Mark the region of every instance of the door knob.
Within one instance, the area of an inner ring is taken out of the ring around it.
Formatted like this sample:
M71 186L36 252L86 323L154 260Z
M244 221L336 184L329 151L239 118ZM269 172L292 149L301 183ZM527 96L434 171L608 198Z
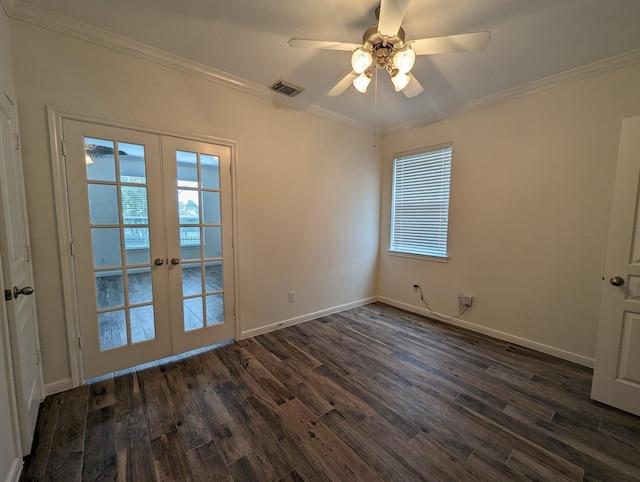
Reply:
M164 260L160 258L156 258L154 261L154 263L156 266L160 266L164 264Z
M172 265L176 265L180 264L180 259L175 257L171 259L171 263Z
M14 286L13 292L14 296L14 298L18 298L19 295L31 295L34 291L35 290L31 287L27 286L20 289L19 288Z
M620 286L624 285L625 282L623 278L619 276L615 276L609 279L610 283L615 286Z

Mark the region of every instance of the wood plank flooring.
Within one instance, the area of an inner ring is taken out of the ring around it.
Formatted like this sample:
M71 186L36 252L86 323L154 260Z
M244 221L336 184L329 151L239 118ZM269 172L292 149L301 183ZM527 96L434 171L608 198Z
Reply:
M508 343L460 330L381 304L371 304L171 362L132 371L46 398L41 406L32 455L26 459L21 480L224 481L321 481L608 480L615 481L640 480L640 418L589 400L592 370Z

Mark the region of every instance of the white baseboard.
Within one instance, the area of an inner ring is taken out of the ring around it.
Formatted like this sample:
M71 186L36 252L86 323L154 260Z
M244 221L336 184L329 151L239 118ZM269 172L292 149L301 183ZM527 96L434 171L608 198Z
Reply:
M596 360L584 356L531 340L507 333L486 327L457 318L453 318L443 322L475 332L486 335L547 354L588 367L593 368ZM384 297L378 296L377 300L383 303L428 317L434 316L426 309ZM437 315L447 319L447 315L434 312Z
M49 383L44 385L45 392L45 396L51 395L57 393L74 388L73 382L71 378L64 379Z
M13 463L6 477L6 482L18 482L20 478L23 465L23 461L20 458L14 459Z
M377 297L369 297L361 300L333 307L286 320L261 327L241 332L241 339L249 338L274 331L278 329L294 325L315 319L320 317L329 315L344 311L353 308L366 305L377 301Z

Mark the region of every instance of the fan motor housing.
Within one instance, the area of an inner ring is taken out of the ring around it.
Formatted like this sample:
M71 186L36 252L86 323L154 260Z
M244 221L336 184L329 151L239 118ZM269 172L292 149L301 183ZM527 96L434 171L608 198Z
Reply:
M404 44L405 34L404 30L400 28L397 34L393 37L389 37L381 35L378 30L378 25L375 25L366 30L363 36L363 45L365 49L371 51L376 63L377 67L382 68L386 67L389 63L394 50L402 48Z

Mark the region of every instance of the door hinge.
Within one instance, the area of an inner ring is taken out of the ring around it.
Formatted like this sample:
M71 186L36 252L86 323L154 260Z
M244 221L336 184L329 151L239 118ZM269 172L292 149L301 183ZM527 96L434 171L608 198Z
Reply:
M13 297L12 292L11 290L4 290L4 297L6 301L11 301Z
M39 365L40 365L41 361L41 354L40 350L36 350L36 364Z
M61 151L63 156L65 156L67 155L66 150L66 145L65 141L61 141Z
M14 133L14 148L17 150L21 149L21 137L19 133Z
M233 167L231 162L230 164L230 174L232 177L233 173Z
M73 258L75 255L75 245L72 241L70 244L70 253Z
M82 349L82 341L81 337L78 337L78 346L81 351Z
M26 261L29 262L31 261L31 257L30 246L26 245L25 247Z

